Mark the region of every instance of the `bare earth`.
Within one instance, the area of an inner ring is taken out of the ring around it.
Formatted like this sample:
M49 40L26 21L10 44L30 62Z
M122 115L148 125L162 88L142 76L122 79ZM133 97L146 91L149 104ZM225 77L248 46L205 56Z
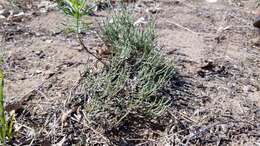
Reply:
M159 6L160 10L157 14L153 14L157 19L157 25L158 43L163 47L162 51L169 59L173 60L181 80L179 84L180 90L176 89L176 106L170 111L173 115L172 120L160 134L162 138L158 140L157 145L177 145L181 143L186 144L191 141L193 145L260 145L260 49L252 40L259 35L257 31L252 25L254 17L255 0L220 0L215 3L210 3L204 0L162 0L158 2L143 0L141 11L138 15L147 15L145 9ZM17 117L17 124L26 129L23 125L34 128L36 132L42 130L39 135L51 143L57 143L65 136L60 129L55 129L55 123L59 123L61 114L70 108L65 104L72 100L72 95L80 94L74 90L86 65L93 65L94 59L81 49L73 36L62 33L65 27L61 23L70 23L62 13L55 9L40 13L38 9L24 10L29 13L36 12L40 14L24 16L23 20L11 21L0 19L0 27L1 49L4 53L5 64L4 65L6 77L5 84L5 91L8 103L14 102L33 93L33 99L24 104L26 109L35 120L31 123L28 117ZM94 51L100 47L100 40L94 35L95 23L92 28L85 36L85 43ZM97 12L97 16L90 17L92 21L105 19L106 11ZM5 2L0 0L0 4L5 8ZM36 145L45 141L37 140ZM40 5L36 1L31 5ZM30 132L31 128L24 131ZM47 113L55 113L51 115Z

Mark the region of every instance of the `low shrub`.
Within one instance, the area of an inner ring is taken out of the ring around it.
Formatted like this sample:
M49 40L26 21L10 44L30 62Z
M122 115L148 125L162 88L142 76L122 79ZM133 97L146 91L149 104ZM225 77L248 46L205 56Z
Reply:
M108 128L115 126L128 119L129 115L141 116L148 117L161 116L171 103L169 98L160 93L160 90L168 84L170 79L174 76L175 72L173 65L165 59L163 57L159 52L157 45L155 42L156 36L155 34L154 23L150 23L144 27L138 27L134 25L134 20L129 12L124 11L119 14L117 14L109 21L105 22L102 31L102 37L111 54L108 56L109 68L108 70L104 70L98 73L94 74L89 70L86 74L86 93L88 98L88 102L86 108L87 117L91 120Z
M92 67L88 68L85 73L85 96L87 100L85 107L85 118L89 125L101 127L106 131L119 126L128 121L134 117L143 117L148 119L152 117L159 117L166 113L165 111L171 104L171 99L163 94L161 90L168 85L169 81L173 78L175 71L173 65L160 54L156 41L155 28L155 24L151 22L143 26L139 27L135 25L135 21L132 15L122 7L122 8L114 13L111 20L105 21L101 29L100 37L102 38L107 48L106 51L108 55L104 58L101 54L97 55L90 52L84 44L81 33L81 29L79 23L82 16L88 14L90 9L86 1L87 0L60 0L59 5L65 14L72 16L75 19L77 31L76 32L79 43L85 50L104 65L94 72Z

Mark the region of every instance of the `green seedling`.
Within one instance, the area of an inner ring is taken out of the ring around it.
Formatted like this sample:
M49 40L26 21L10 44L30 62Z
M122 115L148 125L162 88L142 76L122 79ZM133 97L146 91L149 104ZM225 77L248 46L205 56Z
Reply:
M82 17L85 16L92 14L96 9L96 5L92 4L86 0L57 0L58 5L61 10L67 15L72 17L74 20L76 24L75 26L76 28L76 34L78 41L84 50L95 58L102 63L107 67L105 62L101 61L103 60L97 56L88 49L85 45L82 38L81 33L82 25L86 27L86 24L90 24L88 23L82 23Z
M79 34L81 33L81 20L83 16L85 16L89 15L93 13L96 7L95 5L90 6L88 2L85 0L57 0L59 7L66 15L71 16L74 20L76 24L76 33Z
M7 116L7 114L4 107L4 76L2 68L0 68L0 123L1 125L0 130L0 136L1 144L5 146L8 139L9 143L10 142L12 138L12 132L14 121L14 113L12 113L8 121Z

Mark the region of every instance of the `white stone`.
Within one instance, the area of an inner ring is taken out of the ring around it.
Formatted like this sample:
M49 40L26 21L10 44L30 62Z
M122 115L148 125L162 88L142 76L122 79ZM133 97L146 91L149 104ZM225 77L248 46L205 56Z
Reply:
M215 3L219 0L206 0L207 2L211 3Z
M6 17L2 15L0 15L0 19L5 19Z

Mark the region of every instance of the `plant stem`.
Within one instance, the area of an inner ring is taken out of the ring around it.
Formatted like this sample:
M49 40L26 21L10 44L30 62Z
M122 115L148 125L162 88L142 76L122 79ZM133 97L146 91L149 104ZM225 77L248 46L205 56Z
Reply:
M122 120L123 120L130 114L130 110L128 111L126 111L128 112L124 114L117 122L114 126L118 126Z
M102 58L100 58L90 51L85 45L82 39L82 36L79 34L81 33L80 26L80 16L78 13L76 16L76 36L79 42L79 43L85 51L94 57L106 67L106 69L108 69L108 65L103 61L102 62Z
M77 32L75 33L80 34L81 33L80 26L80 18L78 14L76 17L76 27L77 31L76 29Z
M4 146L5 144L6 128L7 128L6 125L5 113L4 106L4 96L3 92L5 91L3 91L4 85L4 78L3 71L0 67L0 113L1 129L1 141L3 144Z
M77 38L80 44L85 51L94 57L106 67L106 69L108 69L108 65L101 59L103 58L100 58L90 51L85 45L80 35L81 34L77 34Z

